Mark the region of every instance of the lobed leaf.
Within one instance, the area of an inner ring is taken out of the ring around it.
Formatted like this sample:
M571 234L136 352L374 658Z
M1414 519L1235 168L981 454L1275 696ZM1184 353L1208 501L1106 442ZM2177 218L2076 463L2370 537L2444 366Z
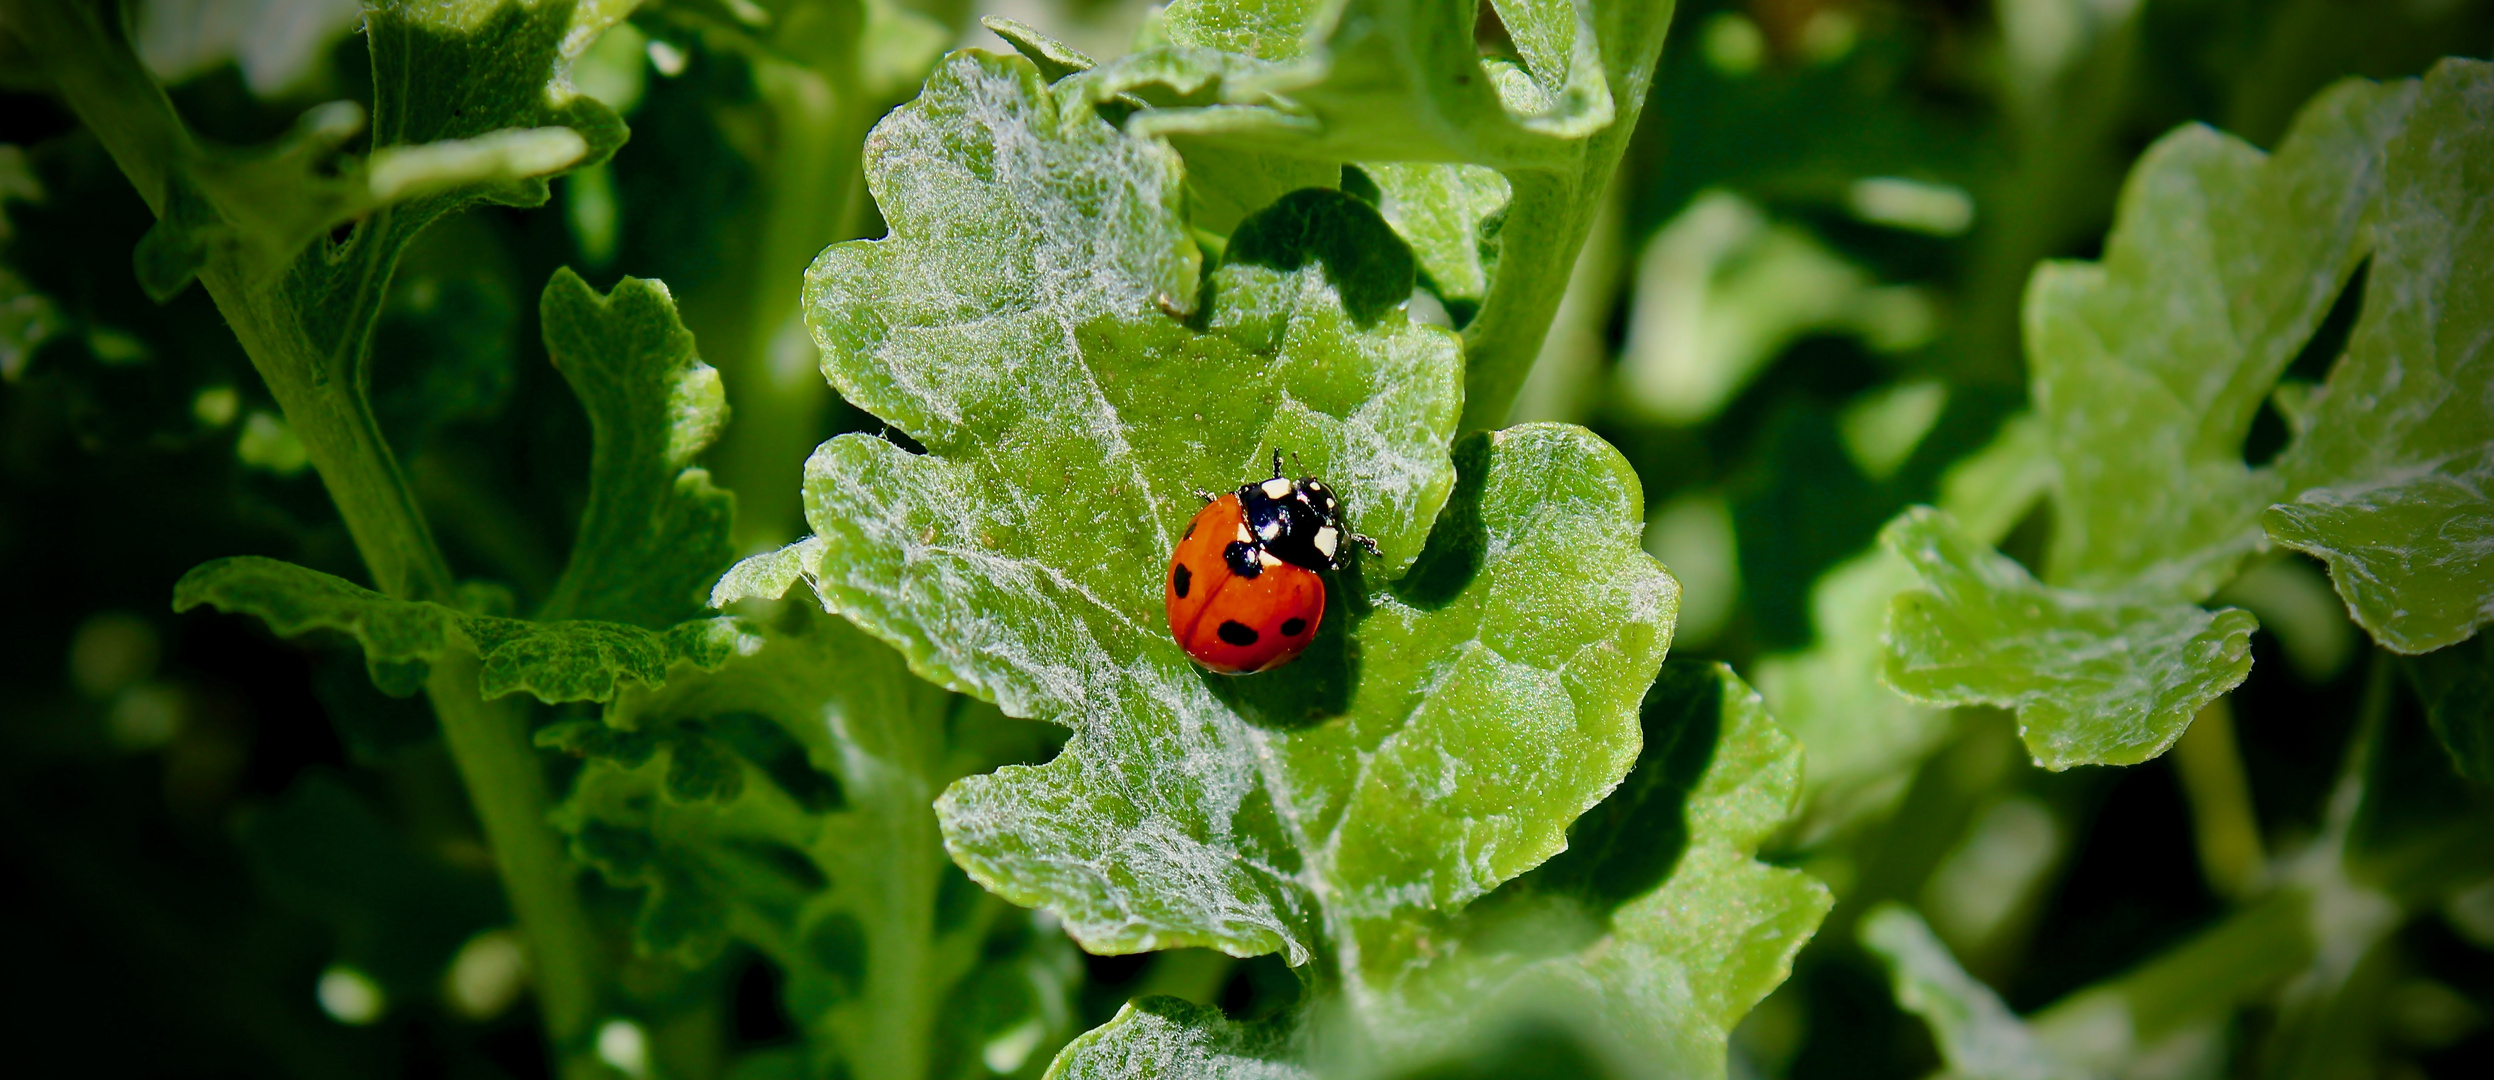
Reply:
M1935 704L1990 704L2018 710L2021 734L2038 764L2055 771L2079 764L2133 764L2155 757L2174 743L2202 707L2242 682L2250 668L2249 636L2257 621L2239 608L2215 611L2147 596L2102 594L2056 588L2037 582L2014 562L1973 541L1945 514L1918 507L1889 525L1882 537L1920 575L1921 587L1902 592L1891 602L1885 675L1889 684L1912 699Z
M662 628L700 614L706 591L735 557L729 536L735 500L692 461L717 438L727 412L718 372L696 358L693 337L681 323L664 284L626 277L602 298L566 267L555 272L543 295L540 317L550 358L585 406L594 436L588 498L570 560L539 616L551 620L586 618Z
M214 560L192 569L175 584L173 607L178 612L205 605L262 619L277 635L292 637L322 631L341 633L361 645L374 684L400 697L419 690L430 664L453 654L473 655L480 662L479 685L488 699L522 691L547 702L610 700L628 684L660 685L677 664L713 669L738 651L752 647L753 637L729 618L683 623L662 632L624 624L583 620L536 622L487 615L437 602L397 600L333 576L265 557L241 556Z
M248 283L266 286L284 276L290 307L316 308L352 302L344 280L363 270L361 258L297 263L296 257L334 227L397 206L370 231L388 234L361 243L394 250L436 218L475 201L530 207L545 202L549 175L606 159L626 136L615 113L570 87L568 64L632 5L611 0L464 0L448 4L382 0L366 7L364 25L377 91L370 119L368 157L343 159L339 152L365 128L367 117L353 102L335 102L307 112L290 135L266 150L232 151L194 146L183 133L170 133L159 225L142 242L136 257L142 280L160 299L177 291L217 253Z
M2055 528L2044 577L2055 585L2101 590L2148 589L2182 600L2202 600L2227 580L2260 542L2255 519L2280 488L2276 475L2244 464L2242 446L2261 402L2320 322L2364 255L2369 206L2381 182L2382 148L2414 100L2413 87L2349 81L2332 88L2307 106L2274 156L2205 127L2187 126L2159 140L2132 171L2101 264L2047 262L2030 279L2025 319L2036 411L2048 427L2060 475L2054 492Z
M930 804L944 784L963 774L1040 752L1046 728L1008 719L913 677L896 652L838 619L816 617L785 632L773 631L717 669L623 695L603 720L547 729L538 740L590 758L556 817L579 855L615 884L645 890L634 934L642 951L698 962L713 956L732 938L751 943L787 974L787 1009L813 1041L814 1069L864 1077L993 1075L1029 1072L1065 1037L1072 952L1061 939L969 883L946 860ZM981 1050L1014 1039L1031 1069Z
M1930 587L1899 598L1889 637L1889 680L1910 696L1941 703L1986 702L2018 707L2030 751L2047 766L2135 762L2163 752L2201 706L2245 677L2250 616L2197 608L2271 537L2324 556L2351 610L2384 644L2414 652L2464 638L2494 607L2484 553L2493 552L2493 413L2470 374L2484 368L2479 294L2458 251L2481 216L2461 193L2486 163L2481 66L2454 61L2437 68L2431 84L2343 82L2308 103L2274 156L2197 126L2160 139L2131 174L2103 264L2046 264L2031 280L2026 314L2036 407L2050 431L2058 472L2047 588L1924 516L1891 526ZM2346 395L2298 405L2296 441L2272 468L2246 466L2242 449L2256 411L2368 253L2375 263L2354 348L2331 376Z
M822 555L812 570L826 605L894 644L928 678L1076 730L1057 760L958 782L939 804L950 852L979 882L1018 902L1049 907L1093 951L1126 952L1190 943L1305 962L1330 937L1477 896L1557 851L1565 824L1615 782L1633 756L1633 705L1665 647L1677 590L1635 543L1643 514L1633 474L1612 450L1575 428L1525 427L1467 443L1459 479L1447 452L1461 396L1453 336L1382 311L1366 321L1345 308L1380 262L1342 257L1337 229L1390 239L1363 205L1344 198L1315 232L1258 219L1302 212L1295 204L1262 211L1239 231L1275 230L1271 252L1218 266L1198 292L1195 251L1175 210L1181 170L1164 144L1120 133L1089 107L1086 72L1048 86L1026 61L958 54L872 137L868 174L892 236L828 250L808 276L808 317L834 386L927 446L925 455L858 435L827 442L808 466L807 506ZM1335 578L1331 615L1310 654L1281 673L1241 681L1202 673L1165 634L1159 577L1174 539L1201 503L1189 492L1260 475L1272 447L1291 449L1343 496L1350 521L1383 550ZM755 578L786 581L786 554L752 565Z
M2414 107L2382 156L2376 244L2360 313L2345 356L2331 371L2303 435L2278 461L2292 496L2267 509L2261 520L2274 540L2324 559L2352 617L2385 646L2403 654L2432 651L2465 639L2494 617L2494 392L2494 267L2481 254L2494 244L2494 220L2482 195L2494 181L2494 64L2450 58L2437 65L2412 92Z
M1801 792L1802 749L1769 718L1758 695L1724 664L1666 665L1641 705L1644 746L1623 784L1571 826L1568 849L1477 905L1442 932L1424 932L1418 953L1401 956L1410 973L1399 987L1403 1045L1387 1053L1424 1053L1443 1038L1447 1017L1464 1017L1470 1026L1520 1016L1560 1022L1660 1076L1724 1076L1727 1035L1758 1001L1781 982L1833 902L1825 886L1798 871L1765 865L1754 858L1759 844L1783 822ZM1570 938L1568 926L1587 923L1597 932Z

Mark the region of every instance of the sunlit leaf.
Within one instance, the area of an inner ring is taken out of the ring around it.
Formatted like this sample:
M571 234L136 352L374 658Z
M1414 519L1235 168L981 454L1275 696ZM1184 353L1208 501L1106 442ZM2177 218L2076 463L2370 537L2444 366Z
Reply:
M2181 600L2200 601L2222 584L2259 543L2257 516L2280 489L2275 474L2245 465L2241 449L2258 407L2317 326L2365 252L2363 227L2382 176L2382 147L2413 101L2413 86L2348 82L2313 101L2274 156L2205 127L2185 127L2158 141L2133 169L2103 263L2046 263L2029 282L2026 334L2037 414L2046 421L2059 467L2053 540L2045 575L2055 585L2105 590L2149 588Z
M960 54L876 133L869 171L892 238L829 250L809 275L809 316L834 385L929 448L923 456L866 436L832 440L810 464L807 503L824 554L815 570L826 605L898 645L921 674L1076 731L1052 763L963 780L940 803L950 851L979 881L1015 901L1050 907L1090 949L1120 952L1188 944L1309 960L1333 918L1337 934L1474 897L1555 852L1566 822L1616 782L1634 750L1633 707L1665 645L1675 588L1634 543L1643 512L1626 463L1581 430L1529 426L1468 443L1459 485L1447 451L1457 400L1454 339L1386 312L1346 312L1377 264L1332 253L1335 229L1357 229L1361 203L1342 199L1338 224L1281 232L1275 250L1220 266L1197 297L1192 251L1170 203L1181 177L1167 150L1113 129L1080 103L1088 72L1045 86L1028 63ZM1383 549L1335 578L1333 610L1309 655L1277 673L1241 680L1203 674L1164 632L1160 576L1173 541L1201 503L1189 492L1258 476L1276 446L1342 493L1349 519ZM1198 307L1191 326L1164 309Z
M2018 710L2021 734L2037 762L2050 770L2091 763L2133 764L2163 753L2205 705L2243 681L2251 665L2249 637L2257 621L2234 607L2212 612L2189 603L2054 588L2037 581L2014 562L1972 541L1943 513L1920 507L1890 525L1883 538L1919 575L1921 584L1892 600L1885 678L1908 697L1935 704L1991 704Z

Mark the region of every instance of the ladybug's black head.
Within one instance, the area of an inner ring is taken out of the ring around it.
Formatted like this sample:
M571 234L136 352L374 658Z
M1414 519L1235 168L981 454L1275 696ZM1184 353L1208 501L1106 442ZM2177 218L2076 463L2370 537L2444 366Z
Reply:
M1312 476L1295 482L1279 475L1279 453L1276 457L1277 476L1269 480L1240 486L1238 493L1247 526L1257 546L1276 559L1316 571L1339 567L1339 548L1344 538L1338 504L1329 488Z

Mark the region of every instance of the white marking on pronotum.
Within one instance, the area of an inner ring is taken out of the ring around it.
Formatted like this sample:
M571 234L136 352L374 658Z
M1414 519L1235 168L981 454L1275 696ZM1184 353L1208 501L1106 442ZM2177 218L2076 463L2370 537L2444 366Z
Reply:
M1259 563L1265 568L1272 568L1280 565L1280 560L1270 553L1265 551L1258 551Z
M1236 527L1236 542L1243 543L1253 543L1253 536L1243 522Z
M1277 477L1262 483L1261 490L1266 497L1272 499L1279 499L1288 495L1292 489L1291 482L1283 478Z
M1338 541L1337 529L1330 526L1319 528L1313 539L1313 546L1329 561L1335 557Z

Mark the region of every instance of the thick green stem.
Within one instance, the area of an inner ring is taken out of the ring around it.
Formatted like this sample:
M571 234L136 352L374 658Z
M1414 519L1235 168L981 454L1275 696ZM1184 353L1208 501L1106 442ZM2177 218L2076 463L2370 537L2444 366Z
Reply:
M1477 318L1463 331L1467 368L1462 433L1485 430L1505 425L1565 295L1571 274L1644 106L1672 13L1671 3L1620 4L1602 16L1618 22L1604 31L1604 65L1615 109L1610 125L1584 139L1572 169L1504 169L1511 191L1498 263Z
M449 599L454 580L355 375L394 258L385 219L366 224L374 240L360 250L368 274L335 341L316 341L306 316L280 299L277 281L253 281L223 252L213 250L198 275L306 448L379 589L402 599ZM595 949L575 885L575 872L547 818L551 802L523 718L515 707L481 699L473 660L445 659L433 669L426 687L531 947L540 1004L568 1075L589 1075L596 1067L587 1042L595 1001ZM113 17L113 7L62 0L13 0L4 7L6 31L23 38L69 106L98 137L153 210L163 215L173 174L197 150L165 94L140 65Z
M734 294L692 308L701 340L719 343L712 360L721 367L734 418L715 453L720 479L738 494L737 543L756 549L782 543L801 526L802 466L819 436L831 395L800 313L803 274L822 248L847 236L859 195L858 148L863 140L866 112L854 80L769 57L754 58L755 87L770 113L772 138L763 212L754 224L756 253Z

